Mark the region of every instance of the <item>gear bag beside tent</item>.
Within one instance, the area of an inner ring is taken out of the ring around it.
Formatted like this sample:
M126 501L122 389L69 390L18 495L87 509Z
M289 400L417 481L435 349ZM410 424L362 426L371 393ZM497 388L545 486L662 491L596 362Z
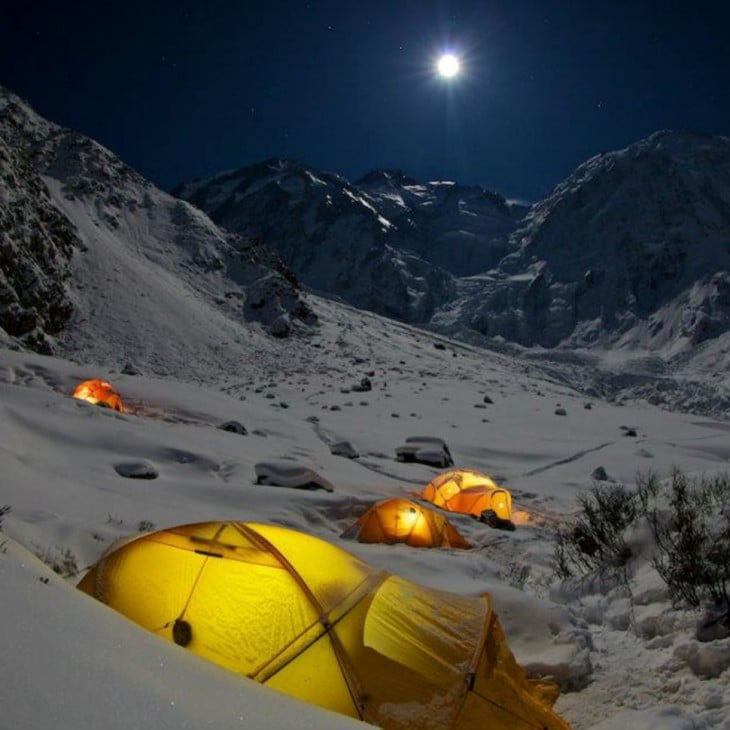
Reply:
M139 536L113 545L79 583L80 588L150 631L224 667L310 703L395 730L429 730L485 728L566 730L569 726L550 710L558 691L554 685L529 681L510 651L488 596L468 597L425 588L374 567L323 540L279 526L233 522L212 522L177 527Z

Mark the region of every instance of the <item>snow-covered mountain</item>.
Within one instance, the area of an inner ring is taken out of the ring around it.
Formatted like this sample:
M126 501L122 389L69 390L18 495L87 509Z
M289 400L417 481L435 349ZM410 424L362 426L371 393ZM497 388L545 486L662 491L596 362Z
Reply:
M338 295L354 305L408 321L425 323L460 337L472 331L525 345L627 347L673 354L721 336L730 329L730 140L687 133L659 132L623 150L598 155L584 163L547 198L535 204L523 219L524 210L485 190L442 182L422 184L398 171L373 171L352 185L337 175L322 173L293 162L275 160L178 187L174 192L197 205L223 226L271 244L304 282L318 289Z
M527 211L525 206L509 203L500 195L477 186L464 186L450 181L421 183L399 171L377 170L369 173L355 183L357 188L368 195L380 213L394 224L399 247L412 249L421 257L457 276L476 274L491 268L507 253L507 239Z
M272 159L255 165L224 173L210 179L179 185L172 192L203 210L218 224L249 239L257 240L276 251L302 282L317 290L335 295L355 306L410 322L426 322L437 306L455 293L453 276L405 247L398 228L377 208L375 200L340 176L314 170L290 160Z
M0 255L0 323L7 334L37 349L105 359L110 362L143 360L149 368L164 372L184 354L188 374L240 362L240 342L250 342L252 348L265 347L271 336L284 337L297 327L306 329L317 320L299 291L294 277L275 255L218 227L198 209L157 189L101 145L88 138L45 121L17 97L0 88ZM110 327L118 331L115 346L108 345ZM204 302L207 314L201 319L199 301Z
M526 345L619 346L651 349L671 354L723 335L730 330L730 138L661 131L623 150L598 155L584 163L548 197L533 206L522 225L510 238L511 250L493 271L460 282L461 296L444 307L433 322L453 331L466 328Z
M200 209L160 191L96 142L46 121L5 90L0 95L0 344L24 343L35 349L108 364L207 380L215 372L235 377L244 357L249 364L295 354L275 347L272 338L308 332L325 309L317 296L302 294L290 269L262 244L280 235L282 257L315 276L317 285L361 307L417 323L480 346L503 349L502 339L530 345L592 346L591 353L522 353L560 379L607 398L641 398L673 408L720 415L727 413L730 333L728 326L728 140L662 132L623 151L598 156L583 165L547 199L535 205L509 243L511 251L489 272L459 278L427 261L427 230L447 230L456 211L477 230L481 214L504 227L520 212L485 192L437 183L422 185L397 172L372 172L354 187L341 178L285 161L270 161L177 191L239 226L243 236L217 226ZM398 245L405 226L423 232L421 256ZM349 328L350 315L325 310ZM633 350L632 360L612 353ZM499 255L501 243L487 255Z

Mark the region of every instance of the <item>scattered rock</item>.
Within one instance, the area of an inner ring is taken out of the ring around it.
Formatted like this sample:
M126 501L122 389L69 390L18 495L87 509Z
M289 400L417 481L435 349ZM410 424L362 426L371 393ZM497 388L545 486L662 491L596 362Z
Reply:
M291 320L287 314L282 314L273 321L267 328L269 333L273 336L279 338L285 338L289 336L292 330Z
M492 398L488 395L484 395L483 398L483 403L488 404L493 404L493 402Z
M342 408L338 405L333 405L329 407L330 412L331 411L340 411L341 409ZM324 406L325 408L327 407L325 406Z
M352 386L352 391L357 392L367 392L372 390L372 383L368 377L363 377L360 381L360 383Z
M584 405L584 409L591 410L592 408L592 404L590 403L585 403Z
M396 448L396 460L404 462L416 462L429 464L443 468L454 464L449 448L443 440L437 437L424 436L407 437L405 444Z
M482 403L478 403L473 405L473 407L479 409L486 409L486 405Z
M156 479L159 475L158 470L149 462L142 460L143 461L127 462L121 463L114 465L115 471L121 476L126 478L151 480Z
M554 414L557 415L562 416L566 416L567 412L565 408L559 407L554 410Z
M217 427L220 429L229 432L241 435L247 435L247 430L240 422L233 420L222 423L222 424Z
M315 471L292 460L278 460L255 463L256 484L304 489L323 489L329 492L335 491L333 485Z
M434 343L434 348L438 350L445 350L446 348L444 344L440 343Z
M330 452L334 455L341 456L352 459L359 458L360 454L354 445L349 441L340 441L330 445Z
M603 466L599 466L595 468L591 474L591 478L597 481L608 481L609 477L604 467Z
M621 430L623 431L623 435L627 437L635 437L637 436L637 432L635 428L631 427L621 426Z
M717 608L711 607L706 612L704 616L697 622L696 629L696 639L701 642L707 642L726 638L730 637L730 610L723 608Z
M320 420L318 416L314 415L313 415L311 416L310 416L305 419L307 422L314 423L318 423Z
M716 678L730 667L730 638L710 643L701 643L693 641L677 646L674 651L674 656L684 661L695 675L704 678Z
M133 364L128 362L123 367L121 370L121 374L130 375L134 376L143 374L142 372L137 366Z

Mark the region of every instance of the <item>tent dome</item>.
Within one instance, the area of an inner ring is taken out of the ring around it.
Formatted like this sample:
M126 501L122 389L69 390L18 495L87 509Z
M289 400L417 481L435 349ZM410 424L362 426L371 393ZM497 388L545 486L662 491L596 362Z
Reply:
M101 405L121 412L125 411L120 395L109 382L98 379L90 379L79 384L73 391L72 396L90 403Z
M468 597L425 588L371 566L325 541L279 526L234 522L207 522L148 533L112 546L79 583L79 587L150 631L220 665L300 699L393 730L493 727L522 729L528 727L567 730L568 726L549 708L557 693L552 685L537 685L527 679L508 648L488 596Z
M497 523L511 525L511 495L506 489L499 487L488 475L472 470L456 469L439 474L427 484L419 496L437 506L448 511L470 514L478 518L483 518L485 513L492 512Z
M395 498L378 502L365 512L354 524L343 533L341 537L354 538L363 543L404 543L414 547L450 547L468 549L472 546L442 514L407 499Z

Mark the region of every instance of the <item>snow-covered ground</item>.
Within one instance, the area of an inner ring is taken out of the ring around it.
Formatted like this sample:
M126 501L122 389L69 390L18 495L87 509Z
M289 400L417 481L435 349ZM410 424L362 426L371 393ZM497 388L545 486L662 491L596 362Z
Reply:
M698 646L692 637L697 614L672 610L647 558L636 566L633 610L620 589L601 594L560 589L550 570L554 524L576 512L576 493L591 486L591 471L602 465L613 479L632 484L637 471L652 469L665 477L674 464L693 474L710 474L730 468L730 425L703 417L672 413L641 402L618 405L592 399L539 374L539 361L524 362L431 335L329 302L314 299L321 325L307 337L271 343L248 360L244 343L236 370L213 369L206 384L195 366L186 380L186 359L202 342L165 348L167 377L152 376L153 356L140 352L137 376L119 372L124 362L109 362L115 333L99 349L106 364L95 364L91 345L81 363L0 349L0 504L12 508L3 518L0 617L1 727L199 728L204 727L330 728L354 726L351 720L308 706L232 675L145 632L73 587L82 573L114 539L148 529L216 519L271 522L303 530L348 549L369 562L426 585L468 595L490 591L512 649L527 670L555 676L565 688L555 708L575 729L730 727L730 638ZM514 532L495 531L465 516L450 519L476 548L470 551L358 544L338 537L372 501L418 491L439 469L395 460L395 448L416 435L439 436L447 442L457 465L485 471L511 490L520 524ZM254 484L256 462L289 457L319 473L335 486L332 493ZM132 412L121 414L70 398L76 383L93 376L107 378L117 387ZM114 467L141 461L160 472L155 480L123 478ZM330 454L329 443L350 440L361 453L357 460ZM720 675L708 680L695 675L697 650ZM247 436L226 432L216 427L234 418L247 428ZM350 390L364 376L373 382L369 393ZM47 564L79 572L63 580Z

